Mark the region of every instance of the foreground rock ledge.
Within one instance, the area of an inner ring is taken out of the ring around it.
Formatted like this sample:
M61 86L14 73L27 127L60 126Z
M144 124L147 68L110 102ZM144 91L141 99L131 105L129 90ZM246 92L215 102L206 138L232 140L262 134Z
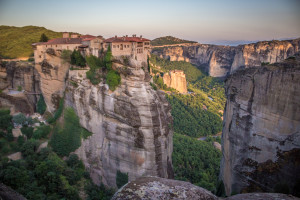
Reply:
M127 200L132 199L137 200L142 199L140 200L144 200L175 199L191 199L196 200L194 199L214 200L218 199L217 197L207 190L200 187L194 185L188 182L174 180L162 178L154 177L141 177L134 181L127 184L122 188L113 196L112 200Z
M284 194L272 193L252 193L240 194L225 198L219 198L217 197L207 190L187 182L169 179L154 177L141 177L136 180L125 185L113 196L112 200L172 200L209 200L259 200L293 200L300 199L293 196Z

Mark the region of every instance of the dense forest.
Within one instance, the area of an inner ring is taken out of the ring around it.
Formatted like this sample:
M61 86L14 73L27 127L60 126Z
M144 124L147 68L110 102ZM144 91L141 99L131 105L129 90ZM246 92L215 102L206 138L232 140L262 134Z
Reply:
M50 39L62 37L62 33L49 30L43 27L33 26L16 27L12 26L2 26L4 25L0 26L0 58L9 58L28 57L33 55L33 50L31 44L37 42L39 42L43 33Z
M197 43L194 41L190 41L181 39L171 36L167 36L163 37L160 37L155 39L151 41L151 45L154 46L167 45L174 44L191 43Z
M204 141L200 141L196 139L186 136L180 134L174 133L173 140L173 147L174 145L172 160L174 169L175 179L179 180L188 181L196 185L200 186L209 190L215 193L217 189L216 188L218 181L218 176L221 156L221 152L215 148L212 144L211 140Z

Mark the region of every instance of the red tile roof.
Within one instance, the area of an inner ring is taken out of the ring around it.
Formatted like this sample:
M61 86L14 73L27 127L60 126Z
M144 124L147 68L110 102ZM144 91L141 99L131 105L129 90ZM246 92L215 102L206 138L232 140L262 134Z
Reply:
M91 37L89 38L83 38L82 42L83 41L89 41L95 39L97 37Z
M150 41L149 39L138 37L111 37L113 38L109 38L103 41L107 43L120 42L141 42Z
M47 42L42 42L32 44L34 45L46 45L61 44L81 44L82 39L80 38L54 38L56 39L52 39Z
M80 38L95 38L97 36L87 35L89 34L80 36Z

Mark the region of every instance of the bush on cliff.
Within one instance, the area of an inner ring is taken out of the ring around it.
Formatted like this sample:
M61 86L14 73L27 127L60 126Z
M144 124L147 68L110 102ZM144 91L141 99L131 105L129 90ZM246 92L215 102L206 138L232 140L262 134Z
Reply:
M70 58L71 58L71 62L69 62L73 65L79 66L81 67L85 67L86 65L86 61L84 57L83 57L79 51L75 50L74 50L71 55Z
M90 67L91 71L95 71L97 69L104 67L104 63L101 59L96 57L97 56L91 55L86 57L86 62L89 67Z
M121 80L120 74L117 72L113 70L111 70L107 73L106 78L106 82L109 86L110 90L114 91L119 84L120 84Z
M71 57L72 51L70 50L63 50L61 54L61 58L63 61L63 63L71 63Z

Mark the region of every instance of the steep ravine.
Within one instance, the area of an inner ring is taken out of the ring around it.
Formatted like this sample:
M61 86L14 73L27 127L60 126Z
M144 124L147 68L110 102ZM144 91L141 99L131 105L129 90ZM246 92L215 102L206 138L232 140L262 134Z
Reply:
M298 53L295 58L289 59L281 63L259 67L255 67L239 71L228 77L225 85L227 100L224 117L222 140L222 151L223 155L221 165L221 177L225 185L226 194L245 192L270 192L274 191L275 186L279 184L288 186L291 193L295 193L295 186L299 184L300 176L300 71L300 58Z
M170 59L170 61L186 61L199 66L209 73L210 76L217 77L225 77L238 69L251 67L260 66L264 63L273 63L278 62L292 56L299 51L300 39L294 39L296 40L274 41L264 41L251 44L241 45L235 47L231 46L227 46L203 44L199 44L178 46L158 48L154 48L152 52L165 58Z

